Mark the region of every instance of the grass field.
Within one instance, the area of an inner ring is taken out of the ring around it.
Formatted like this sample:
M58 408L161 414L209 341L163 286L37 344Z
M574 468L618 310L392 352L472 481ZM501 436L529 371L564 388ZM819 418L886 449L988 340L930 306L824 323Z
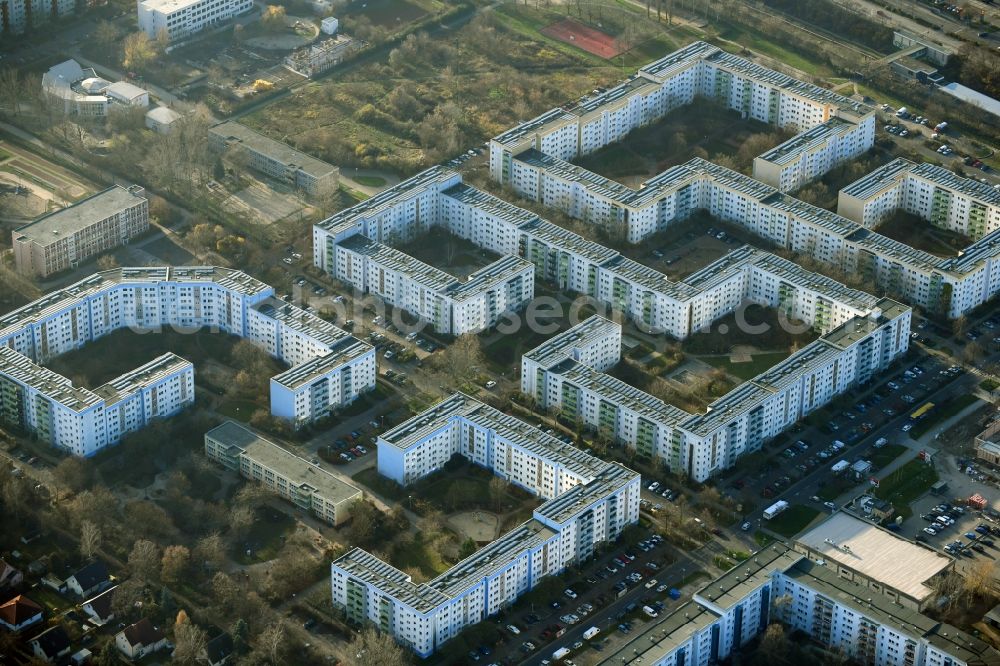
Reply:
M979 399L975 396L971 394L964 394L953 399L943 405L939 405L933 410L921 421L912 428L909 433L910 437L916 439L922 436L944 421L954 416L966 408L976 403Z
M721 356L703 357L699 359L715 367L722 369L744 381L752 378L768 370L776 364L789 356L790 352L764 352L753 354L750 362L733 363L728 356Z
M875 449L869 457L869 459L875 469L881 469L903 454L908 449L904 445L894 444L884 446L880 449Z
M908 462L880 481L879 487L874 489L873 494L877 497L891 502L896 509L897 513L907 517L912 514L910 504L925 493L939 478L937 471L930 465L916 458Z
M816 76L824 76L834 73L828 66L814 61L808 57L771 40L767 35L742 26L738 27L729 25L718 35L723 40L736 43L742 46L785 63L806 73ZM738 51L724 41L720 45L727 50Z
M941 257L952 257L972 243L972 239L962 234L949 230L937 227L915 215L901 211L897 211L886 220L876 227L878 232L890 238L903 242L916 249L925 251Z
M255 411L264 406L251 400L227 399L220 403L216 409L219 414L244 422L248 422Z
M422 533L418 531L414 536L412 543L408 542L405 548L394 548L392 556L392 564L400 569L418 568L427 578L432 578L446 571L451 565L443 560L433 546L424 542Z
M811 521L820 514L820 510L804 505L793 504L782 513L770 520L761 524L768 529L789 539L807 527Z
M263 507L257 510L256 520L251 527L245 539L234 546L236 561L242 564L248 564L267 561L275 557L284 544L286 538L294 529L296 521L288 515L270 507ZM245 551L250 550L250 555Z
M384 187L387 183L386 179L378 176L373 176L360 175L351 179L356 182L367 187Z

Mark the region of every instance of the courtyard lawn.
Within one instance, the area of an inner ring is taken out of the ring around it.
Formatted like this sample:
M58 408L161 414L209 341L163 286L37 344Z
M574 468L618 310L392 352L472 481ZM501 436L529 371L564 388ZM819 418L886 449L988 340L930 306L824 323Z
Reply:
M243 422L248 422L256 410L264 407L251 400L235 399L227 399L219 404L216 410L219 414Z
M407 547L394 549L392 559L394 566L404 570L412 568L419 569L428 579L436 577L452 566L443 560L433 545L424 542L422 532L416 531L412 544L407 543Z
M703 357L699 359L714 367L722 369L744 381L748 380L766 371L789 356L789 352L764 352L752 354L752 360L748 362L733 363L728 356Z
M930 465L917 458L914 458L880 481L879 487L875 488L873 494L877 497L891 502L895 508L897 513L907 517L912 514L910 504L925 493L939 478L937 471Z
M767 529L788 538L793 537L808 526L810 522L820 514L820 510L804 505L795 504L791 506L773 519L762 523Z

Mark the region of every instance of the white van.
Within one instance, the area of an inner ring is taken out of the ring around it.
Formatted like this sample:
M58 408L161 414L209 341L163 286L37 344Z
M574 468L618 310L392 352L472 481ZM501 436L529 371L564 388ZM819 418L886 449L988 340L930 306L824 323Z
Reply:
M598 627L592 626L586 630L583 634L583 638L588 640L592 638L597 635L600 631Z

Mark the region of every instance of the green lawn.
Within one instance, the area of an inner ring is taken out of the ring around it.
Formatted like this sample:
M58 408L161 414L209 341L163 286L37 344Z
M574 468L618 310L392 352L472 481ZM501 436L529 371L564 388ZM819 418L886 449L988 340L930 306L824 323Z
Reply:
M822 501L832 501L848 490L854 487L856 483L846 476L832 476L822 483L816 494Z
M752 378L766 371L789 356L789 352L764 352L752 354L752 361L740 363L731 362L729 356L723 356L703 357L699 359L715 367L720 368L744 381Z
M916 439L922 436L935 426L954 416L963 410L979 401L977 397L971 394L963 394L942 405L940 405L933 410L921 421L912 428L909 433L910 437Z
M432 544L423 543L423 534L418 531L414 536L412 545L408 543L406 548L397 548L393 549L392 561L393 565L400 569L417 568L430 579L442 573L451 566L443 560Z
M874 468L878 469L882 469L898 457L904 453L907 449L904 445L896 444L892 444L884 446L880 449L875 449L869 458Z
M386 179L376 176L359 175L351 179L356 182L367 187L384 187L387 183Z
M830 69L823 64L815 61L770 39L767 35L744 27L728 26L719 36L723 39L738 43L744 47L773 58L814 76L824 76L831 73ZM731 46L723 44L724 48Z
M915 458L880 480L879 487L874 489L873 494L877 497L891 502L896 509L897 513L906 517L912 514L910 504L925 493L939 479L938 474L933 466Z
M820 510L804 505L792 505L783 512L774 518L763 523L769 530L788 538L792 537L807 527L814 518L820 514Z
M391 500L401 501L406 499L407 495L406 491L398 484L384 476L380 475L376 468L372 467L359 471L351 478L366 486L376 493L385 497Z
M0 161L2 161L12 157L12 154L2 149L0 149Z
M286 537L294 531L295 525L295 520L285 513L266 506L258 509L255 521L244 539L234 546L236 561L242 564L248 564L267 561L273 559L284 544ZM248 547L252 553L248 556L246 552Z
M219 414L244 422L248 422L255 411L262 407L255 402L250 400L236 399L229 399L222 402L216 410Z

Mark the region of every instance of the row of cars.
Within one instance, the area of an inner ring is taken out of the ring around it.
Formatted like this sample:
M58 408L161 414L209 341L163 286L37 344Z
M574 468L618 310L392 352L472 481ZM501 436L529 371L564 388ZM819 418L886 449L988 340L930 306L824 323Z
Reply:
M676 500L679 494L678 492L661 485L659 481L653 481L647 486L647 490L652 493L658 494L665 499L672 501Z

